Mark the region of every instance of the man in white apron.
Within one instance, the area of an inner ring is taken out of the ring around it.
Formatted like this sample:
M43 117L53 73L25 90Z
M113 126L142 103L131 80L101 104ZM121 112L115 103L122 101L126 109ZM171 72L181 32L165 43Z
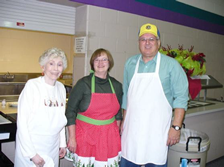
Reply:
M120 167L140 167L141 165L145 165L145 167L167 167L167 158L168 146L179 142L180 136L180 131L185 112L187 108L188 94L188 81L185 72L176 60L165 55L160 54L158 51L160 47L160 35L156 26L151 24L144 24L139 31L139 49L141 53L128 59L125 65L123 86L124 92L122 108L124 109L124 119L122 127L122 157ZM171 124L172 112L174 107L174 118Z

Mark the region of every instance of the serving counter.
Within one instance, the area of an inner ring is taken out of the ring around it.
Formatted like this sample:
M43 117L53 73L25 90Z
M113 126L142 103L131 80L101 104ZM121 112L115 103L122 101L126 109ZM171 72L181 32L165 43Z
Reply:
M224 125L224 102L212 101L206 100L206 102L210 103L210 105L192 108L189 109L186 113L184 121L185 125L187 129L191 129L202 132L206 133L209 137L210 143L211 141L210 147L208 151L207 158L207 162L209 162L216 159L221 157L224 156L224 133L223 129Z
M205 103L202 99L202 101L196 101L192 104L191 105L186 113L184 121L186 128L206 133L209 137L211 143L210 147L208 151L207 159L207 163L222 156L224 156L224 133L223 129L224 125L224 104L223 102L213 101L207 100ZM1 102L0 105L0 111L9 119L13 121L17 120L16 119L17 108L15 107L16 103L12 102L8 102L5 107L2 107ZM2 151L7 155L12 153L7 153L8 149L8 148ZM13 126L14 130L13 129L14 133L16 128L15 123Z
M16 115L16 109L13 109L13 111L9 112L10 110L10 108L6 110L4 107L0 109L0 161L1 167L12 167L14 166L13 161L8 158L2 150L2 143L12 142L15 141L16 129L16 118L11 117L10 115L12 114L15 115ZM9 114L6 113L11 113Z

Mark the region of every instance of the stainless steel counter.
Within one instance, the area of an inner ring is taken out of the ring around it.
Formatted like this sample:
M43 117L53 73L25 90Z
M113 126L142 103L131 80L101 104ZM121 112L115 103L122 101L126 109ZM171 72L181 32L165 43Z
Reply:
M188 109L186 112L185 118L188 117L192 117L194 116L206 114L220 111L224 111L224 102L221 102L208 100L206 102L202 101L198 101L202 103L207 103L211 105L203 105L205 106L201 105L200 107L196 107Z
M208 136L211 144L207 154L207 162L209 162L218 158L224 156L224 133L223 129L224 125L224 104L223 102L213 101L208 101L207 99L208 102L215 103L214 105L210 105L194 108L187 110L184 121L186 129L191 129L202 132L206 133Z
M224 86L215 79L215 78L210 75L208 75L210 79L201 79L201 83L202 89L208 89L221 88Z

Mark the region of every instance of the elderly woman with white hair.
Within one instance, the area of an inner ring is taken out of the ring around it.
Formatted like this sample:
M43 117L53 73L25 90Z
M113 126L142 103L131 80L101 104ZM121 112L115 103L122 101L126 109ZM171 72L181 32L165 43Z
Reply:
M18 103L17 122L16 148L15 157L15 167L41 167L45 166L50 167L58 167L59 161L59 156L60 158L64 157L66 151L65 126L67 122L65 115L66 97L66 93L64 85L56 80L61 76L63 71L67 66L67 61L65 53L61 50L56 48L52 48L43 53L43 54L39 59L39 63L43 71L43 76L36 78L28 80L22 92L19 97Z

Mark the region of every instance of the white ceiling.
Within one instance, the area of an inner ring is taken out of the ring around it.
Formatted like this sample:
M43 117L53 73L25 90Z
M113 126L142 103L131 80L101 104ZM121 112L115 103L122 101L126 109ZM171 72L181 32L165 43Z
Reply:
M220 15L220 16L224 16L224 0L175 0L185 4L201 9L206 11L209 12Z

